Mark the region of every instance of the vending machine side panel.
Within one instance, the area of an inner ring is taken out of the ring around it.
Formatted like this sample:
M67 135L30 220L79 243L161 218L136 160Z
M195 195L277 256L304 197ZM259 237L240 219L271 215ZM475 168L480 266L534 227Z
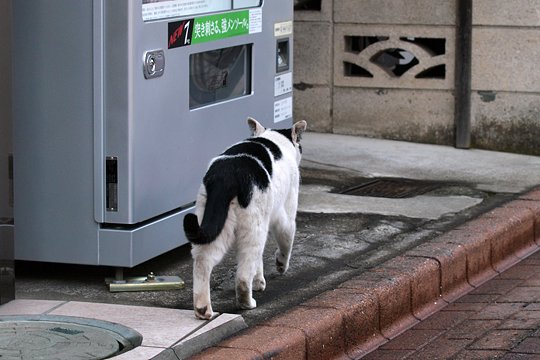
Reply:
M97 230L94 220L93 173L93 58L92 53L93 35L92 2L63 0L54 1L40 0L31 1L13 0L14 39L12 56L13 66L14 185L15 199L14 211L17 222L15 232L15 253L17 259L92 264L97 264Z

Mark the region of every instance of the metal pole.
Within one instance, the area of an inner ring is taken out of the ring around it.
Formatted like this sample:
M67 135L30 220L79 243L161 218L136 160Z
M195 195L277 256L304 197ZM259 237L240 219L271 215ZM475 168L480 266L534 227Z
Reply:
M462 148L466 149L470 148L471 138L471 83L472 49L472 0L456 0L457 10L456 49L455 82L455 130L456 137L455 147Z

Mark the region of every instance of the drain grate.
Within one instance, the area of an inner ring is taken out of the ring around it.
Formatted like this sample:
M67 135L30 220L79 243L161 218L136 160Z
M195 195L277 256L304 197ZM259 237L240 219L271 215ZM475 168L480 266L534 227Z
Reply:
M369 179L357 185L348 188L339 192L340 194L358 196L392 198L408 198L424 194L442 187L443 184L439 182L417 180L397 178L378 178L376 179Z
M142 337L134 331L119 325L96 320L71 317L49 316L30 317L18 316L0 317L0 360L37 359L104 359L132 349L141 343Z

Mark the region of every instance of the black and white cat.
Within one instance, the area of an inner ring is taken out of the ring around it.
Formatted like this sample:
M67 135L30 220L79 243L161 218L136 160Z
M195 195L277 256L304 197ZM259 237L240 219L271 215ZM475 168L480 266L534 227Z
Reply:
M256 307L256 302L252 296L252 290L263 291L266 286L263 270L263 261L262 257L267 237L272 237L277 241L276 264L278 272L285 273L288 268L296 227L296 216L300 178L299 173L299 165L301 158L300 139L308 124L303 120L295 123L292 128L279 130L266 129L254 119L248 118L248 124L252 133L252 137L233 145L211 161L198 194L196 204L196 214L187 214L184 219L184 230L187 237L192 244L193 268L193 299L196 318L210 319L213 315L210 297L210 277L212 270L222 259L231 246L236 246L237 256L236 289L237 305L243 309L251 309Z

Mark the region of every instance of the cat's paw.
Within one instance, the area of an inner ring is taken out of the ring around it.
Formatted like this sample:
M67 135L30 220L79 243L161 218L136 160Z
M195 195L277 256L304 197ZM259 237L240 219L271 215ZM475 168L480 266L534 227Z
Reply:
M195 310L194 308L196 318L203 320L209 320L214 316L211 306L204 306L202 307L195 307Z
M241 309L246 310L250 310L256 308L257 306L256 300L252 298L248 299L238 299L237 304L237 306Z
M276 252L276 267L277 271L281 274L283 274L287 271L289 266L288 260L278 249Z
M253 298L251 293L251 289L249 289L247 281L239 281L237 285L236 291L237 297L237 305L239 308L247 310L255 308L257 306L256 302Z
M262 278L253 280L253 291L264 291L266 287L266 282L264 278L264 277Z

